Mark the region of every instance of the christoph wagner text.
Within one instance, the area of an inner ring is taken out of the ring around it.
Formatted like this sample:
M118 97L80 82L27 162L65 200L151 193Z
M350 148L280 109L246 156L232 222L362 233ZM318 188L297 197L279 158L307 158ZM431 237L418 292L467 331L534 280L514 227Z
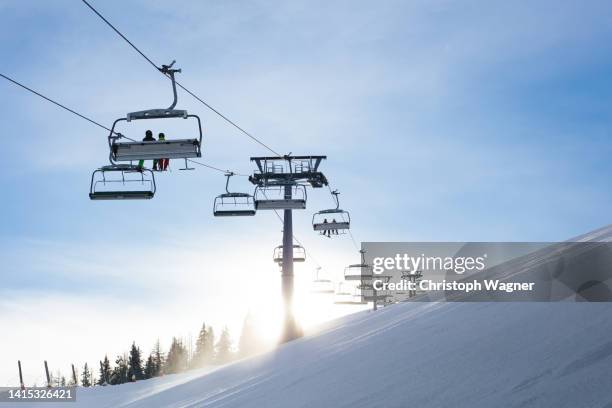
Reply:
M411 272L431 270L436 270L453 271L459 274L469 271L482 271L485 267L486 254L479 257L456 257L426 256L422 254L419 256L413 256L405 253L403 254L397 254L393 257L375 257L373 260L373 273L380 274L386 270L411 271Z
M373 286L375 290L403 291L414 291L418 290L425 291L462 291L466 293L474 291L482 291L484 289L488 291L501 291L509 293L517 291L533 291L534 282L502 282L498 280L488 280L467 282L449 281L444 280L437 282L429 280L423 280L418 282L406 280L402 280L399 282L384 282L379 279L373 282Z

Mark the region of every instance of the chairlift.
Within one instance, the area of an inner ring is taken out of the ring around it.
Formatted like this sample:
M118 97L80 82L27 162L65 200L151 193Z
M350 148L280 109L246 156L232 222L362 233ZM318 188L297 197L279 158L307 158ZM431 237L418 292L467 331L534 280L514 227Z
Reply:
M91 200L117 200L140 199L150 199L154 197L156 189L155 179L152 171L148 169L133 165L122 164L124 165L108 165L97 169L92 173L89 196Z
M361 263L357 264L353 264L346 267L344 271L344 279L348 281L353 280L357 280L361 281L368 280L372 280L374 276L372 267L365 262L365 250L360 250L359 252L361 256Z
M336 203L336 208L323 210L313 214L312 223L314 231L320 231L320 234L329 237L344 234L350 229L350 216L349 212L339 208L339 201L338 197L339 193L336 189L331 193Z
M256 186L254 196L255 210L283 210L306 209L306 186L297 184L275 184L273 185Z
M360 281L367 280L372 280L374 276L372 271L372 267L368 265L364 264L353 264L346 267L344 271L344 279L348 281L351 280L356 280Z
M293 244L293 262L305 262L306 257L305 250L301 245ZM274 250L273 258L275 263L281 264L283 261L283 246L279 244Z
M227 216L254 216L256 212L254 205L254 199L250 194L244 193L229 192L228 188L230 177L234 175L231 171L225 174L227 178L226 183L226 193L220 195L215 198L213 208L213 215L222 217Z
M384 290L386 291L380 290L375 290L372 288L364 288L359 290L361 295L362 300L368 302L373 302L384 301L388 298L392 297L390 291Z
M176 81L174 75L182 70L170 68L175 64L175 60L169 65L163 65L160 71L171 78L174 99L172 105L166 109L152 109L129 113L124 117L117 119L113 124L108 138L111 162L168 159L184 159L201 157L201 149L203 136L200 118L196 115L190 114L185 110L174 109L177 103ZM121 141L125 136L115 131L116 125L122 121L130 122L133 120L166 119L170 118L195 119L197 123L198 133L197 137L184 139L131 141L127 142Z
M348 284L344 282L341 282L337 284L337 289L334 293L334 304L346 304L350 305L361 304L367 304L367 302L362 299L360 291L354 286Z
M311 293L334 293L333 282L329 279L328 279L323 275L321 275L321 267L317 267L314 274L314 278L312 282Z

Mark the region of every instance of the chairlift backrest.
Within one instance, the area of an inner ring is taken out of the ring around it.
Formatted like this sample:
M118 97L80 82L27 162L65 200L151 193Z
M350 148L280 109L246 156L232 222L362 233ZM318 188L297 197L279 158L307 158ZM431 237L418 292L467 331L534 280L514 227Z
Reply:
M346 267L344 271L344 279L347 280L359 280L359 281L363 280L372 279L373 275L373 271L371 266L366 264L354 264Z
M184 159L201 157L202 141L203 137L200 118L196 115L187 114L176 116L161 116L164 118L177 117L192 118L196 119L198 132L197 137L191 138L142 141L121 141L124 137L115 131L116 125L122 121L128 122L131 114L133 119L152 119L158 117L154 115L149 117L145 117L144 113L156 111L148 111L136 112L129 114L127 118L122 118L118 119L114 122L109 135L109 145L112 162L118 162L163 159ZM135 117L133 115L143 115Z
M296 184L290 184L284 185L280 184L278 185L256 186L254 196L256 210L274 210L297 209L306 209L306 203L307 195L305 186ZM288 190L291 194L289 197L287 194Z
M304 262L306 258L305 249L301 245L295 244L293 246L293 262ZM280 245L275 248L273 256L275 263L282 263L283 259L283 247L284 246Z
M89 196L91 200L119 200L150 199L154 197L156 189L155 179L152 171L148 169L130 165L113 165L109 166L104 166L96 170L92 173Z

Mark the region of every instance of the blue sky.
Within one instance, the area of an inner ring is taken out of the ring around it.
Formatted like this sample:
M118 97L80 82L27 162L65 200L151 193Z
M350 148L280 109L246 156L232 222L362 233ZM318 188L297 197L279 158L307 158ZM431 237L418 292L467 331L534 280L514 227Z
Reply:
M609 141L612 108L611 3L602 1L489 2L485 1L285 2L181 2L180 8L161 1L109 1L92 3L158 64L177 59L181 82L281 153L329 155L322 169L341 194L342 205L351 211L356 239L372 241L550 241L566 239L609 223L612 145ZM194 332L202 320L238 327L249 305L218 307L256 295L235 286L236 281L259 288L277 284L278 274L271 260L272 248L280 242L280 225L273 214L261 214L250 220L218 220L211 217L212 198L223 191L224 177L201 167L188 174L175 170L159 177L157 198L145 203L93 203L87 197L90 172L107 161L106 132L4 82L0 82L0 120L3 136L3 170L0 174L0 257L2 264L0 322L14 324L18 310L30 317L30 325L21 321L3 341L25 349L24 335L41 331L39 319L48 318L54 341L48 346L34 343L42 356L52 353L64 364L68 358L93 361L105 352L118 353L136 337L149 349L152 337ZM169 105L169 84L79 1L30 1L0 1L0 71L107 125L129 111ZM187 95L179 94L179 106L201 116L205 124L204 162L246 173L253 170L248 157L267 153ZM332 274L340 274L344 265L356 261L350 240L321 240L309 227L311 212L332 205L327 190L310 191L308 210L296 215L296 232L313 258ZM90 332L113 333L119 324L126 329L71 356L68 344ZM84 322L79 329L55 330L67 312ZM129 322L153 322L152 311L165 329L143 328L135 336ZM315 263L310 260L299 270L306 284ZM251 190L246 179L237 179L235 189ZM13 364L13 353L0 362Z

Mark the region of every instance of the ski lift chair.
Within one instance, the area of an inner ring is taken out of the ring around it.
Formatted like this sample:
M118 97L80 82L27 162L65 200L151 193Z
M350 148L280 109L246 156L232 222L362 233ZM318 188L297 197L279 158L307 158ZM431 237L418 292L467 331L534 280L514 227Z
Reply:
M334 293L333 282L327 278L321 277L320 273L321 267L317 267L315 271L314 277L311 288L311 293Z
M283 210L287 209L291 210L298 209L305 209L307 196L306 191L306 187L302 185L286 185L282 184L278 185L256 186L254 195L255 209L258 210ZM286 192L286 187L291 188L291 195L289 198Z
M305 262L306 255L305 254L305 250L301 245L293 244L293 262ZM275 263L281 264L283 261L283 246L279 244L274 250L273 258Z
M373 302L384 301L392 296L390 291L377 290L371 289L360 289L362 300L366 302Z
M174 61L169 65L163 65L160 71L171 78L174 100L171 106L166 109L152 109L128 113L126 117L117 119L113 124L108 138L109 142L111 162L165 159L185 159L201 157L201 149L203 136L200 118L196 115L190 114L185 110L174 109L177 102L176 84L174 74L182 71L178 69L171 69ZM181 118L185 119L192 118L197 121L198 134L195 138L146 141L136 141L122 142L123 135L115 131L116 125L122 121L130 122L134 120L163 119L170 119L172 118Z
M254 216L256 213L253 196L246 193L233 193L229 192L228 188L230 177L235 174L230 172L226 174L227 179L226 182L226 193L220 195L215 198L213 208L213 215L218 217L233 216Z
M339 208L339 201L338 197L339 193L336 189L331 193L336 203L336 208L332 209L322 210L314 214L312 218L313 231L320 231L322 235L330 236L345 234L350 228L350 215L348 211L345 211Z
M372 280L375 276L370 265L364 264L353 264L346 267L344 271L344 279L348 281L355 281Z
M360 291L354 287L350 288L347 284L340 282L338 285L338 289L334 293L334 304L346 304L350 305L361 304L368 304L361 297Z
M91 200L119 200L150 199L154 197L156 189L154 174L151 170L132 165L109 165L97 169L92 173L89 196Z

